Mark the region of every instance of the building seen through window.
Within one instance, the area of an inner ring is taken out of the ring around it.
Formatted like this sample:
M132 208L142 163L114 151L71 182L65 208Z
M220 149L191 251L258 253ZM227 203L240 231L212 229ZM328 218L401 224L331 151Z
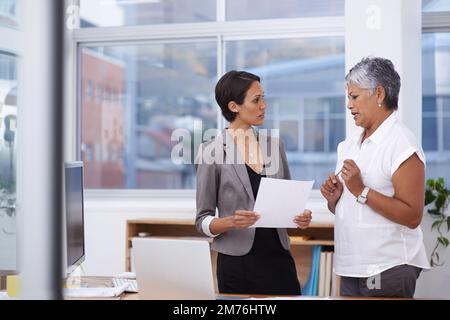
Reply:
M85 183L88 188L128 188L175 189L194 188L195 176L193 164L174 164L171 159L172 147L179 142L171 140L173 130L184 129L193 134L195 125L200 124L203 130L217 127L217 112L213 94L216 76L216 61L215 42L208 42L100 47L86 48L82 50L82 109L81 155L85 165L86 178ZM90 99L91 87L96 87L96 99Z

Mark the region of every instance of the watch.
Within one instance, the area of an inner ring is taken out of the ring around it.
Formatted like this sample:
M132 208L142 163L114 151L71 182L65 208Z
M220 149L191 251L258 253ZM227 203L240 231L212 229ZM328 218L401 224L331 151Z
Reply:
M370 188L366 186L363 190L361 194L357 197L356 201L361 204L365 204L367 201L367 195L370 189Z

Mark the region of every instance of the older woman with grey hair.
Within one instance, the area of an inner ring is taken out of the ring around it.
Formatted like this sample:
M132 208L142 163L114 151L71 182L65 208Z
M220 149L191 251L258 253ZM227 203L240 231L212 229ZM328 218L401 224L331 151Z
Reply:
M360 132L340 143L337 150L336 174L331 173L321 187L321 192L328 202L328 209L335 214L335 245L334 272L341 277L341 296L413 297L417 279L422 269L429 267L420 226L424 205L425 156L420 145L410 130L400 122L396 114L400 85L400 78L391 61L379 57L363 59L350 70L346 77L346 84L348 95L348 108L352 115L356 125L362 128Z

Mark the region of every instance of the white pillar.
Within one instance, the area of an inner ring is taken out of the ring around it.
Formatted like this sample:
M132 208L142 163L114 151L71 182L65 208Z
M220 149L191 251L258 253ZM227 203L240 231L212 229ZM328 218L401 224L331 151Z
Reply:
M20 297L26 299L61 299L61 258L62 178L62 88L61 69L62 49L62 2L58 0L21 0L20 18L22 55L20 59L18 82L18 144L17 215L20 222L18 230L19 242L19 271L21 278Z
M393 63L401 79L398 114L403 123L411 129L419 141L421 141L422 90L421 35L421 0L346 0L345 9L345 54L346 72L364 57L369 56L377 56L390 59ZM347 137L357 131L351 116L347 112Z

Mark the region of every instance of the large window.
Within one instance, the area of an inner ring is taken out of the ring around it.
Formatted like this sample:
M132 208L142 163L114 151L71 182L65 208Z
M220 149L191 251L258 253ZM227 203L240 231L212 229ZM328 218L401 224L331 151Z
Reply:
M81 51L81 109L82 113L81 148L81 157L85 164L85 183L87 188L191 189L195 187L195 176L193 164L176 164L171 159L172 148L179 141L172 141L172 132L177 129L187 130L194 141L194 129L217 128L217 110L213 95L217 71L216 42L204 39L200 41L93 47L84 47Z
M138 31L149 30L136 41L109 36L110 45L98 45L98 40L91 46L88 41L81 41L80 57L81 157L86 167L86 187L93 189L195 189L195 173L193 164L175 164L171 158L172 147L179 142L170 140L172 132L177 129L187 129L193 140L195 128L201 126L202 130L223 127L219 108L214 100L214 86L220 76L231 69L247 70L260 76L266 93L268 108L265 127L278 129L285 144L293 178L316 180L316 189L327 173L334 170L337 144L345 137L344 41L343 30L339 33L322 18L319 24L325 31L311 31L307 29L313 19L323 16L342 16L344 12L344 0L326 0L312 4L308 1L286 1L281 5L272 1L223 1L201 0L177 1L145 1L81 0L81 27L128 26L142 26ZM268 28L257 19L277 19L277 26ZM82 29L80 34L95 34L99 28ZM156 37L150 24L166 24L165 29L159 25ZM191 143L191 154L195 157L197 144ZM228 20L231 28L216 21ZM233 20L246 20L246 27ZM174 40L175 27L179 30ZM260 31L266 27L269 34ZM167 36L160 30L167 30Z
M262 84L265 91L267 105L265 127L280 129L280 137L284 141L291 172L294 179L311 180L316 180L315 188L319 187L324 177L335 168L337 144L345 138L345 104L343 75L345 71L344 60L344 37L324 37L322 38L299 38L275 40L252 40L230 41L226 42L226 69L246 70L261 76Z
M427 178L435 178L441 176L450 181L450 33L425 33L423 36L422 48L423 70L423 105L422 128L422 135L423 147L426 153L427 159Z

